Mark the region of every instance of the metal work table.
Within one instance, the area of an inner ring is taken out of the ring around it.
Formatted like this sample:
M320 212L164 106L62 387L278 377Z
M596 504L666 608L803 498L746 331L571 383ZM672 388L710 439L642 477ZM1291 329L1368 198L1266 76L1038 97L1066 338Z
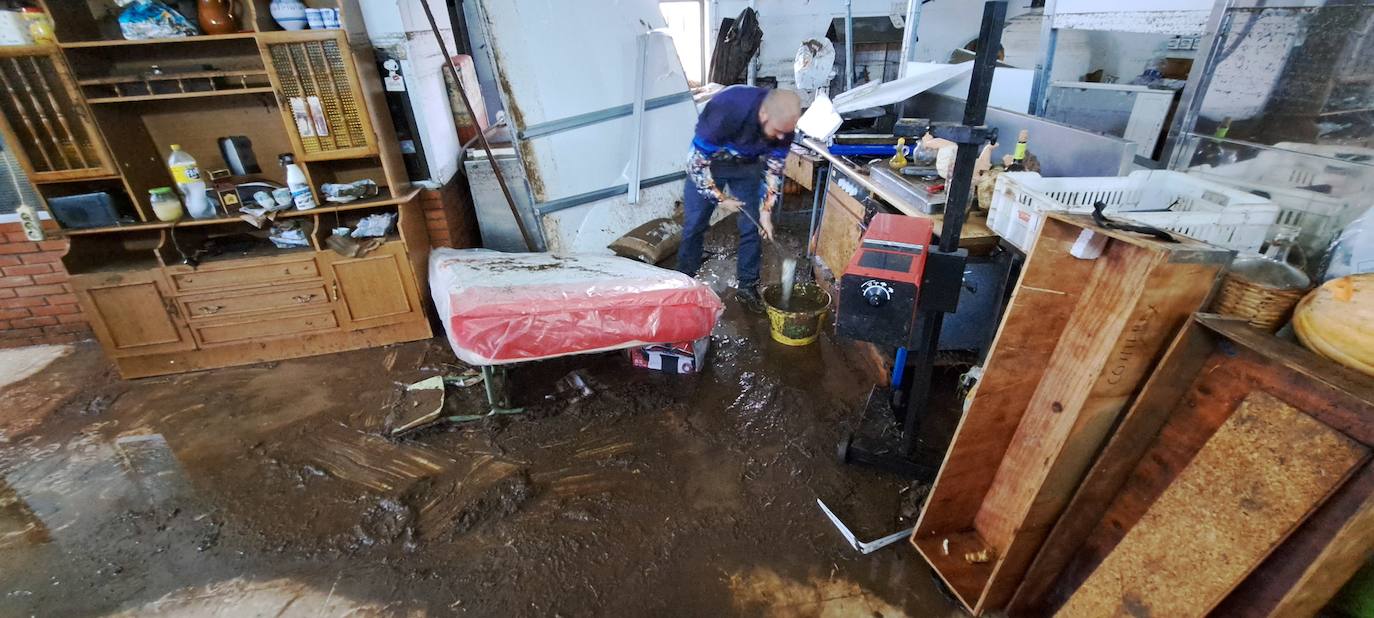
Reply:
M930 217L935 221L937 238L943 222L943 214L928 215L891 191L874 183L864 174L839 157L830 153L826 145L812 138L803 138L802 144L822 158L831 170L837 170L855 183L877 196L897 211L910 216ZM985 249L989 250L997 244L999 237L988 227L985 213L970 214L961 231L960 238L960 246L972 250ZM812 217L813 227L811 235L815 234L814 227L818 217L817 213L823 205L829 191L828 172L822 172L819 188L813 201Z

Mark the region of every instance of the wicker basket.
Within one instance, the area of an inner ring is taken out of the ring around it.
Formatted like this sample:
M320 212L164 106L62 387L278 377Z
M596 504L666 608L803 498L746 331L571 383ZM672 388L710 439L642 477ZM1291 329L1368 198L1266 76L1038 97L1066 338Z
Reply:
M1256 282L1236 273L1229 273L1224 276L1221 289L1213 305L1212 312L1246 319L1251 325L1271 333L1276 331L1286 321L1296 305L1306 293L1306 289L1280 289Z

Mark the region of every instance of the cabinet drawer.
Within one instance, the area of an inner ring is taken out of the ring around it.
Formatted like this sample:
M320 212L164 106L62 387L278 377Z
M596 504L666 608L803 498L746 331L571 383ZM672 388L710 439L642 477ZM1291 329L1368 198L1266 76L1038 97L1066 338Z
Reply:
M184 296L179 299L186 316L193 320L201 320L261 311L278 310L327 304L330 300L322 283L313 283L301 286L279 287L251 290L230 294L221 293Z
M179 291L196 291L225 288L233 288L304 279L319 278L319 270L312 256L302 260L263 263L257 262L243 265L183 272L173 271L169 273L174 285Z
M332 310L323 312L302 314L259 316L251 320L212 324L192 327L197 339L202 345L212 345L285 336L305 334L311 332L337 328L338 322Z

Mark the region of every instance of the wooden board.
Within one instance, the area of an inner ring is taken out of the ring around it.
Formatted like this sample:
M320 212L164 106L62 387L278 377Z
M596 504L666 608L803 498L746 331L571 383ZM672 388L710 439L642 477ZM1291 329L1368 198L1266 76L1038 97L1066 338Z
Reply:
M971 255L984 255L992 250L999 243L1000 237L988 227L986 211L970 213L961 229L959 246L969 250ZM937 238L943 226L943 213L930 215L934 223L935 234Z
M815 165L819 158L801 154L795 151L789 151L785 161L785 176L807 190L812 190L815 183Z
M862 233L860 225L863 221L865 207L832 182L829 187L824 210L816 242L815 253L826 267L838 278L848 265L849 261L859 245Z
M1211 347L1211 340L1196 322L1189 321L1172 344L1159 368L1147 382L1133 407L1123 419L1114 436L1078 489L1032 563L1008 608L1008 614L1034 616L1045 614L1043 601L1084 537L1089 534L1136 464L1154 441L1173 408L1203 364Z
M1012 616L1040 616L1049 614L1075 591L1179 475L1207 441L1253 391L1266 392L1366 446L1374 443L1374 382L1295 345L1249 327L1241 320L1198 314L1180 334L1066 508L1007 609ZM1367 463L1236 589L1216 611L1226 616L1312 615L1364 563L1366 548L1373 546L1374 472Z
M1290 616L1314 616L1331 601L1346 583L1368 560L1370 547L1374 546L1374 465L1365 464L1356 475L1324 504L1257 569L1216 608L1214 615L1234 617Z
M1204 616L1369 454L1365 447L1272 396L1257 391L1246 398L1101 565L1059 612L1066 616L1152 615L1159 616Z
M984 375L959 426L912 539L919 550L927 539L972 533L999 556L983 583L967 578L944 578L963 603L976 614L1004 607L1122 411L1158 359L1166 342L1196 309L1203 305L1229 253L1196 244L1165 244L1096 228L1086 217L1048 216L1038 241L1032 249L984 367ZM1078 259L1069 250L1083 233L1106 235L1105 251L1094 259ZM943 559L921 551L941 575Z

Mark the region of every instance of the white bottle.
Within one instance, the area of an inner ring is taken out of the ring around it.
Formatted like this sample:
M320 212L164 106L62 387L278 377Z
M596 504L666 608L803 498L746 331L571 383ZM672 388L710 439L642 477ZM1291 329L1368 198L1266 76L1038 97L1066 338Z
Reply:
M287 185L297 210L308 210L313 208L317 205L303 171L294 161L294 156L289 153L279 155L279 162L285 168Z
M196 161L190 154L181 149L180 145L172 143L168 166L179 191L183 196L187 212L193 217L198 219L215 218L217 214L207 198L206 191L206 184Z

